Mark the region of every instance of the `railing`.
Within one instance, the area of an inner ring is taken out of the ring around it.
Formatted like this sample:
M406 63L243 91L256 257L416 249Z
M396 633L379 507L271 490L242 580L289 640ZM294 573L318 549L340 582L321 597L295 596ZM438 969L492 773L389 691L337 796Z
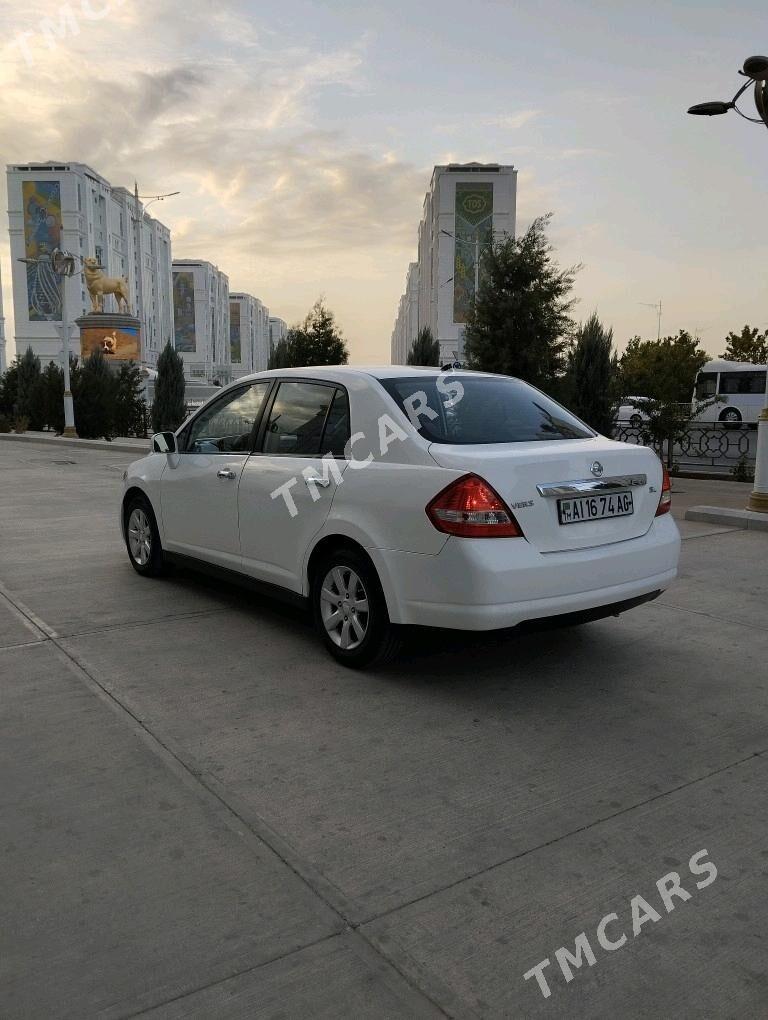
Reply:
M754 467L756 450L756 431L748 425L725 425L721 423L702 424L690 422L673 448L673 461L683 470L712 470L727 474L742 460L748 467ZM654 443L642 425L635 426L626 421L616 421L613 438L632 444L650 446L661 454L658 444Z

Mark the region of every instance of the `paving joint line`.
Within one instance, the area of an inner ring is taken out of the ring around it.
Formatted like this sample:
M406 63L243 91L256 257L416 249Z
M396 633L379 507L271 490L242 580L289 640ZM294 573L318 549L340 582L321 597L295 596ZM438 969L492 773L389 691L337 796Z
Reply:
M405 971L379 949L375 942L359 929L361 922L354 923L350 919L352 904L334 902L335 898L318 886L331 884L295 851L291 848L292 860L263 833L264 823L257 827L234 808L205 778L208 774L203 770L196 770L150 729L129 707L110 691L73 651L65 646L67 642L19 600L14 598L0 581L0 594L28 623L46 636L46 640L55 647L71 669L99 699L107 703L115 713L131 720L131 727L150 750L170 767L172 772L208 804L213 800L218 808L217 812L229 829L241 838L247 834L271 852L338 920L341 926L330 935L338 935L347 930L385 965L393 971L422 1008L427 1002L442 1015L449 1018L454 1017Z
M214 979L205 984L193 987L169 998L160 1000L135 1012L125 1014L126 1020L148 1014L159 1008L165 1007L207 990L244 976L281 961L311 948L340 937L342 933L336 932L322 936L302 946L291 949L253 965L233 972L223 977Z
M752 625L741 620L733 619L729 617L720 617L708 612L688 608L675 605L662 599L657 600L657 604L673 610L703 617L714 620L720 624L728 624L743 627L754 630Z
M365 920L361 924L369 925L415 904L426 900L469 881L474 880L510 863L525 857L587 831L595 827L681 791L745 763L768 754L768 749L752 752L745 757L726 764L717 769L650 797L543 842L453 881L442 887L386 910Z

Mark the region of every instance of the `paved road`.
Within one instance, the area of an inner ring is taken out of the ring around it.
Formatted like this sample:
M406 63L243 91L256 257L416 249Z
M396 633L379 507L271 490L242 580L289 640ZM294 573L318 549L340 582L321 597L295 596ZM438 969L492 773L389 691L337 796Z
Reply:
M763 1017L768 1010L766 923L768 860L767 535L686 523L682 579L659 600L619 619L568 630L465 638L435 635L386 670L367 676L344 671L324 655L302 615L232 588L183 573L165 581L143 581L130 570L116 531L115 507L125 455L4 442L0 446L0 1004L2 1018L170 1017ZM595 957L565 980L555 952L584 932ZM655 882L674 870L688 896L666 909ZM698 890L687 862L704 848L718 878ZM549 997L523 975L545 958ZM685 500L710 503L705 482L685 481ZM597 925L612 912L605 932L618 949L601 948Z

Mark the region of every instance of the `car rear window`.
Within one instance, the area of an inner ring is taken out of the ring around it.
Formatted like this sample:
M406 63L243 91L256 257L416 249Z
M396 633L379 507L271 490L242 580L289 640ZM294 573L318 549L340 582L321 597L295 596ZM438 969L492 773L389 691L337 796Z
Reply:
M468 445L580 439L592 437L596 434L559 404L532 386L513 378L443 374L432 376L381 378L379 382L417 427L423 438L435 443ZM424 405L426 410L414 417Z

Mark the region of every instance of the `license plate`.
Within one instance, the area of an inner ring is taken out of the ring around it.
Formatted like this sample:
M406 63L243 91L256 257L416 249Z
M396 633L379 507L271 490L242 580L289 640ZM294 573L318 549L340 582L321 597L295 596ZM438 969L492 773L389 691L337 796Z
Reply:
M562 525L630 515L633 513L633 497L631 492L614 493L561 499L557 501L559 523Z

